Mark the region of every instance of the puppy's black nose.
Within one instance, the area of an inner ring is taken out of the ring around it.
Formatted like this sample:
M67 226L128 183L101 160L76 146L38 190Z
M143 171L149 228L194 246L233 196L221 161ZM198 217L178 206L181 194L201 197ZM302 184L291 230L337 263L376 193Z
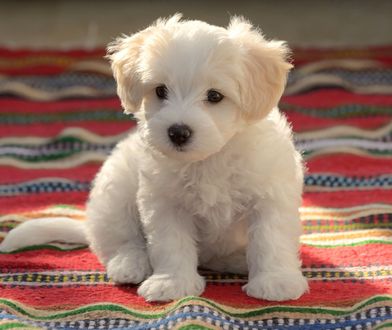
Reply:
M174 124L168 128L168 135L173 144L177 146L181 146L187 143L192 135L192 131L189 126L182 124Z

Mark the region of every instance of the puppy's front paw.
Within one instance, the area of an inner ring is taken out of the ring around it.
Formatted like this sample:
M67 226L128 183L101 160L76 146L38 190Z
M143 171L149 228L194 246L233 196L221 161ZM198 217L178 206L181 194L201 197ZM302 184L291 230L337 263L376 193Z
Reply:
M242 289L250 296L261 299L276 301L280 301L297 299L308 290L308 284L306 279L305 279L300 271L286 272L263 272L252 278L249 281Z
M198 296L204 291L205 283L204 279L200 275L196 274L191 277L181 277L177 275L161 274L155 274L142 283L138 290L138 294L144 297L148 301L166 301L178 299L190 295Z
M121 251L110 260L107 265L107 273L110 279L117 283L130 283L137 284L141 282L150 275L152 271L149 262L148 256L145 250L139 249L129 249L131 250Z

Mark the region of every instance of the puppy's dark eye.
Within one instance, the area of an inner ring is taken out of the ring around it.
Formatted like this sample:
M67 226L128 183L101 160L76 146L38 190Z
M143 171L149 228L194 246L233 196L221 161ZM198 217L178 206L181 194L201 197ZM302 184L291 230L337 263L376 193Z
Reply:
M221 101L224 97L223 95L215 90L212 89L207 92L207 100L212 103L217 103Z
M157 87L156 87L155 91L158 98L161 99L167 99L167 95L168 91L166 86L165 85L161 85Z

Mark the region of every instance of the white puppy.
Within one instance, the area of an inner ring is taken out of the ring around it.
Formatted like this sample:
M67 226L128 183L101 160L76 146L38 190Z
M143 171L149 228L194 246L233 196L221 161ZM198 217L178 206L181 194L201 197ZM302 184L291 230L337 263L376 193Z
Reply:
M179 14L167 20L160 20L141 32L120 38L108 48L121 102L126 112L134 114L138 121L138 128L117 146L96 177L87 207L87 223L82 225L68 219L53 219L28 222L11 232L0 247L6 252L25 245L57 240L82 242L85 235L92 250L106 267L109 277L119 283L141 283L137 292L149 301L165 301L189 295L201 295L206 281L197 273L198 266L220 271L249 272L249 282L243 288L249 296L270 300L297 299L308 289L307 282L301 273L298 252L301 229L299 215L303 182L303 168L300 155L294 148L291 129L276 107L282 94L291 65L286 61L288 50L283 42L267 40L245 20L234 17L227 29L196 21L182 21Z

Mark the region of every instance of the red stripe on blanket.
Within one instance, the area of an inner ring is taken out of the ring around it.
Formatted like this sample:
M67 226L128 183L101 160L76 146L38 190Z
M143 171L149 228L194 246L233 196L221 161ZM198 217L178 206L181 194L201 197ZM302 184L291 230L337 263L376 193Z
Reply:
M391 122L390 116L375 116L358 118L342 118L336 119L313 117L296 112L285 112L286 116L289 121L292 125L294 131L297 132L313 131L325 128L344 125L349 125L360 128L367 129L374 129L378 128L387 124Z
M294 48L293 52L294 54L294 62L295 66L299 66L310 62L317 61L329 60L334 59L344 59L367 60L372 59L388 65L392 64L392 46L376 46L374 47L359 47L355 48L329 49L319 49L306 47Z
M95 99L87 99L65 100L49 102L45 102L29 101L11 98L0 99L0 111L4 113L55 113L65 111L68 113L79 112L82 108L84 112L90 110L93 111L98 108L111 109L117 109L121 112L121 107L119 99L116 97L111 98Z
M320 108L320 112L324 110L321 108L333 107L346 104L356 104L377 106L392 105L392 95L384 95L378 94L374 95L370 94L358 94L339 89L320 89L322 90L311 91L311 92L283 97L280 103L285 103L292 104L304 107L315 108Z
M121 122L114 122L104 121L106 122L88 121L80 122L71 124L58 122L49 124L41 123L18 125L0 125L0 137L10 137L8 136L19 137L33 136L42 137L52 137L62 132L65 128L72 127L78 127L83 128L95 134L106 136L117 135L126 132L135 126L135 122L131 120L127 121Z
M330 154L315 157L305 162L309 173L336 173L349 176L363 176L387 174L392 174L392 159L376 158L345 154Z
M32 208L39 208L55 204L69 204L83 206L87 200L88 194L87 192L68 192L64 193L58 192L51 193L44 193L31 195L22 195L15 197L6 197L2 198L2 203L0 203L0 214L28 211Z
M86 181L91 181L101 166L101 163L89 163L87 164L67 169L31 169L27 171L24 169L17 168L9 166L0 166L0 184L5 184L16 183L40 178L55 177L65 178L73 180Z
M382 280L381 281L374 280L359 282L341 281L325 282L319 281L309 282L310 291L297 300L285 301L283 305L314 306L316 301L318 306L338 306L340 307L349 306L377 294L386 294L390 293L390 282ZM275 306L279 303L262 300L249 297L243 293L240 284L230 286L230 290L225 286L208 286L202 296L237 308L257 308L263 306Z
M83 249L75 251L60 251L48 249L37 250L1 255L0 264L0 268L3 272L10 271L14 272L56 270L83 271L103 271L104 267L99 262L96 256L87 249ZM370 266L377 265L388 265L392 254L392 245L388 245L376 243L374 244L362 245L351 247L322 248L303 245L301 247L301 257L304 268L329 268Z
M6 75L18 76L24 75L22 76L31 75L37 76L46 75L54 75L64 73L72 67L72 63L65 65L61 66L51 65L43 65L15 67L10 67L0 68L0 73ZM97 58L90 58L93 60L99 60L103 59L99 57ZM82 71L86 72L87 70Z
M8 271L17 272L22 272L28 270L34 271L57 270L67 270L90 271L103 271L104 267L100 263L95 255L87 249L83 249L75 251L61 251L46 249L37 250L1 255L0 268L3 273Z
M350 247L321 248L317 247L302 245L301 248L301 257L304 268L323 268L356 267L378 265L389 265L392 255L392 245L388 245L376 243L376 244L361 245Z
M0 57L11 58L15 58L26 57L28 58L34 56L52 56L56 58L63 56L68 57L80 59L94 57L92 58L100 57L104 56L106 52L104 48L92 49L91 50L85 49L72 49L68 50L48 49L44 50L24 49L16 49L0 48Z
M366 204L373 203L385 203L389 204L392 203L392 190L373 189L371 190L343 191L342 190L334 192L308 192L304 194L303 199L303 206L335 207L347 207Z
M86 304L103 303L115 303L142 310L158 308L169 304L157 303L148 303L141 297L136 294L137 285L117 286L106 285L57 288L53 283L51 288L28 287L22 288L1 288L2 298L9 298L32 307L50 309L72 309ZM374 280L361 282L340 281L326 282L310 282L310 292L303 295L300 299L292 301L285 301L283 305L313 306L316 301L318 306L336 306L340 307L349 306L377 294L386 294L390 292L390 281L383 281ZM242 290L242 284L237 283L229 285L207 285L202 297L213 300L213 301L238 308L259 308L263 306L275 306L278 302L270 302L249 297Z

